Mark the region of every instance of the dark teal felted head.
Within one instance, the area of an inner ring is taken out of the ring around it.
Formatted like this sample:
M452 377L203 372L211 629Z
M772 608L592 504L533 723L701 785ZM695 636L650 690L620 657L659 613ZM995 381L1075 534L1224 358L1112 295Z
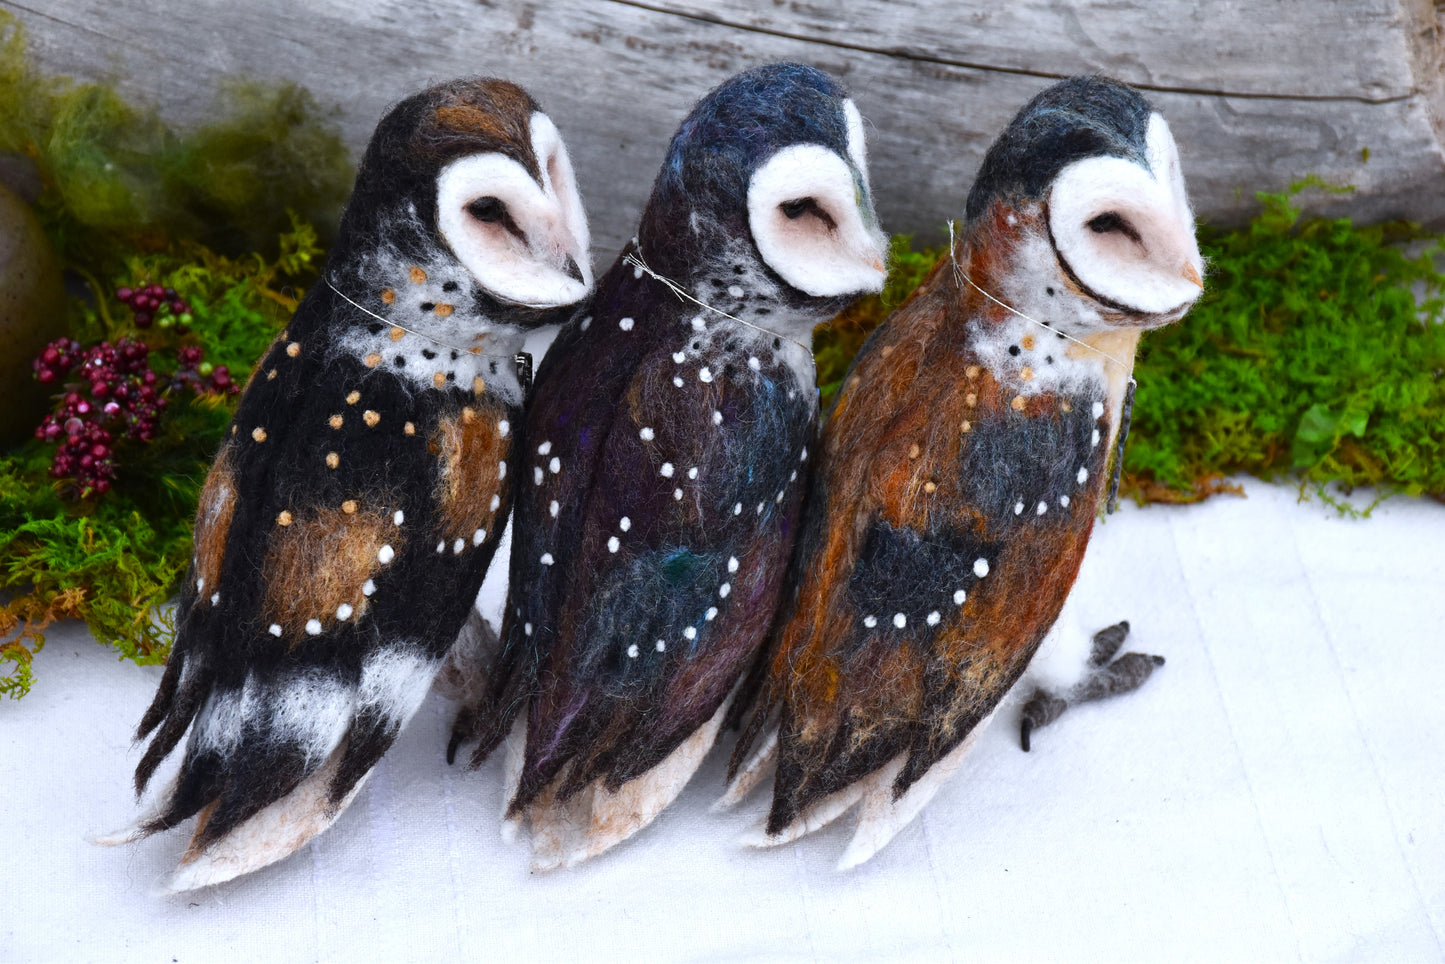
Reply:
M676 132L641 222L639 237L644 254L657 269L683 280L710 263L712 252L744 244L762 267L789 288L807 297L833 297L876 290L883 278L883 239L872 207L861 117L844 88L819 70L804 65L784 63L756 67L732 78L701 99Z
M1086 157L1117 156L1148 167L1147 134L1152 108L1138 90L1108 78L1088 76L1066 79L1044 90L1020 110L1003 134L991 145L968 197L966 212L970 220L980 215L995 196L1040 200L1064 166Z

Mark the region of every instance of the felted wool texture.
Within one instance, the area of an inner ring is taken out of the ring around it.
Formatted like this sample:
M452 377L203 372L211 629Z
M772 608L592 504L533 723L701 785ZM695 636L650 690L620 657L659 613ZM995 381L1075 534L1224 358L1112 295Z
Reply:
M1035 99L989 153L969 207L971 217L950 252L905 305L869 337L846 377L822 434L819 466L812 477L786 604L768 649L743 694L753 704L732 762L735 773L760 735L776 725L774 797L765 832L782 841L817 828L865 797L863 822L845 865L866 859L916 813L939 782L930 778L911 799L908 792L936 765L957 766L957 750L991 713L1027 666L1073 586L1102 496L1139 330L1178 320L1191 302L1165 313L1132 312L1101 304L1067 274L1050 246L1045 172L1057 172L1089 151L1122 152L1147 129L1148 106L1137 94L1109 80L1068 80ZM1028 304L1031 322L984 295L980 288ZM769 765L767 746L743 770L745 782L757 781Z
M490 697L462 712L457 733L478 738L477 764L505 737L519 708L526 706L527 741L509 816L530 816L540 863L566 863L627 836L608 828L606 839L568 822L637 830L678 793L702 756L692 751L643 797L623 788L663 764L718 712L757 652L779 601L815 432L817 395L809 343L811 329L863 292L815 298L788 285L759 254L748 224L749 177L780 151L804 141L852 164L846 94L820 71L795 65L775 65L740 74L701 101L676 134L635 238L600 282L593 303L566 325L540 367L525 430L501 660ZM857 223L873 223L864 174L851 166ZM585 790L591 803L572 818L556 812ZM664 276L693 299L683 298L651 272Z
M180 595L177 641L158 692L138 731L155 735L135 774L140 791L163 758L191 731L175 787L139 830L153 833L200 814L183 873L176 886L202 886L281 858L328 826L419 704L472 607L512 502L512 478L507 472L523 402L512 359L529 326L556 320L550 312L504 305L462 267L436 229L436 172L464 154L498 154L540 177L528 138L536 106L519 87L493 79L440 85L399 103L381 122L364 159L326 271L257 366L202 493L196 526L196 558ZM247 831L249 820L264 811L271 815Z

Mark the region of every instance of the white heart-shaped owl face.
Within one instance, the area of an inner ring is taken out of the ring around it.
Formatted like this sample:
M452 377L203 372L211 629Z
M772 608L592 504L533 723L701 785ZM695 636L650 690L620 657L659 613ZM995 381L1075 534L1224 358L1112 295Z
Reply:
M1185 190L1176 146L1165 119L1154 113L1147 128L1148 169L1124 158L1107 156L1085 158L1066 166L1055 180L1049 195L1049 227L1060 259L1082 284L1107 303L1144 314L1174 313L1192 303L1201 293L1203 263L1195 237L1193 219Z
M775 153L750 177L747 199L750 231L765 263L791 286L813 297L828 297L879 291L886 277L886 238L875 224L866 200L868 185L861 119L850 101L844 106L848 119L848 159L818 144L794 144Z
M531 117L532 147L543 176L540 185L518 161L496 152L462 156L443 168L437 181L438 229L457 258L489 293L503 301L534 307L553 307L575 303L586 295L592 284L588 227L569 158L556 128L540 111Z

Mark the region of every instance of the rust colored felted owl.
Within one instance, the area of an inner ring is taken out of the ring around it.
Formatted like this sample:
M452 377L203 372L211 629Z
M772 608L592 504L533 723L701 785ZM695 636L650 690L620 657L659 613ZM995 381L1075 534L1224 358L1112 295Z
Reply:
M135 775L138 792L189 731L179 772L154 811L130 836L143 836L197 817L191 843L170 886L180 890L216 883L279 860L331 825L420 703L472 605L508 514L516 473L511 468L524 395L513 359L528 328L552 321L589 291L588 233L567 154L555 127L524 90L505 81L482 79L443 84L400 102L381 121L366 153L324 274L258 365L200 496L193 561L179 602L177 643L137 738L155 733Z
M949 253L908 302L870 337L849 372L825 426L794 563L793 591L766 656L750 679L754 704L733 767L766 732L762 746L738 773L727 800L736 800L776 765L772 807L760 845L789 841L860 805L858 829L841 865L864 862L913 817L947 776L1028 663L1061 609L1076 576L1100 504L1140 333L1181 318L1200 294L1202 266L1173 138L1165 121L1134 89L1101 78L1075 78L1048 89L1026 106L988 153L967 203L967 222Z
M567 326L541 365L526 427L503 648L491 694L459 719L458 737L479 735L478 761L506 736L515 714L525 728L510 815L530 822L536 867L566 865L601 852L643 827L679 793L713 742L733 691L755 656L779 600L809 462L818 401L810 346L812 328L884 281L884 245L871 208L860 116L839 85L814 68L782 63L747 71L712 91L683 122L672 143L633 243L601 281L593 303Z

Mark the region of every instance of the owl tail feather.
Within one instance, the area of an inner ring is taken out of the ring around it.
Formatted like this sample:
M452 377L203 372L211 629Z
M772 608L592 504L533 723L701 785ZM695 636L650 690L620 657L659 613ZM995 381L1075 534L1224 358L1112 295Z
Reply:
M745 835L741 842L751 847L770 847L788 843L825 826L858 805L858 813L853 836L837 866L838 871L850 870L868 861L914 819L959 767L994 714L990 713L971 730L967 737L914 780L900 796L896 792L899 777L908 761L909 753L900 753L883 766L857 781L814 803L777 831L769 833L765 823Z
M776 772L779 740L779 732L775 729L768 733L760 747L747 761L739 766L735 757L729 768L729 782L724 793L712 806L714 813L730 809L745 799L764 781Z
M555 792L568 775L564 773L526 808L525 819L529 822L533 852L533 870L542 871L573 866L607 851L646 827L681 793L713 745L733 699L730 695L710 718L656 766L611 792L599 778L564 800Z
M234 793L206 798L207 781L183 770L161 795L160 806L128 828L94 838L96 845L111 846L135 842L157 832L175 827L193 815L197 817L190 841L176 871L158 893L169 895L221 883L284 859L330 826L354 799L369 774L363 774L338 801L331 796L349 747L337 746L319 769L293 783L282 795L238 801Z
M290 855L329 827L350 804L364 784L369 771L356 780L339 800L332 799L333 787L346 755L346 746L336 748L321 768L304 779L284 797L271 803L209 843L200 844L211 821L206 818L218 808L216 802L201 812L192 841L163 892L173 894L221 883L270 865Z
M183 716L190 733L178 774L153 811L133 827L97 842L113 843L136 840L196 818L190 843L167 890L172 893L222 882L284 858L330 826L345 809L429 690L439 662L400 648L373 652L362 666L360 679L349 682L316 665L263 674L253 670L239 687L224 687L197 666L179 670L179 683L168 696L161 685L170 712L161 721L136 778L143 788L158 763L176 743L174 720Z

